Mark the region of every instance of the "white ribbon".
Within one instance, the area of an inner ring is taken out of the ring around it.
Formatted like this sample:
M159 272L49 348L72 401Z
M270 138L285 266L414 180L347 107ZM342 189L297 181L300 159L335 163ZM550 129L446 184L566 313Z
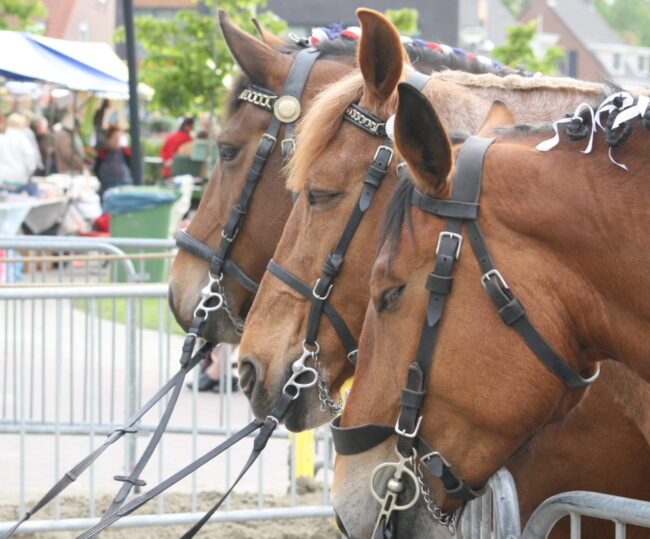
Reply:
M576 108L573 117L561 119L553 123L553 128L556 134L550 139L543 141L536 146L536 149L540 151L548 151L556 146L560 141L559 126L563 124L572 122L574 119L578 119L582 122L583 120L580 114L583 108L586 108L591 116L591 130L587 147L580 152L584 153L590 153L593 146L593 140L596 129L594 118L594 112L592 107L586 103L582 103Z
M627 92L619 92L610 96L600 104L595 114L596 122L604 131L606 127L602 125L601 116L604 113L610 113L615 110L624 110L633 105L634 99L632 95ZM613 101L618 98L622 98L622 103L620 107L616 106Z
M391 115L387 120L385 126L385 130L388 138L394 142L394 133L395 115Z

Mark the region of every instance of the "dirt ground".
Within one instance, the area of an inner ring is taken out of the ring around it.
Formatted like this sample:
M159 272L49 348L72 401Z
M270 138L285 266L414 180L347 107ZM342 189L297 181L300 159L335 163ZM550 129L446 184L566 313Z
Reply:
M334 539L340 537L332 518L316 518L314 519L300 519L207 524L197 537L209 538L250 539L266 538L271 539ZM155 539L178 538L192 526L183 524L182 526L169 526L107 529L100 537L112 538ZM86 517L87 499L80 496L63 496L61 504L61 518ZM165 497L165 506L168 511L190 512L190 496L181 494L171 494ZM257 494L235 494L232 498L232 509L240 509L255 508L257 501ZM79 535L78 531L25 534L18 536L34 539L69 539ZM322 505L322 490L300 493L297 498L298 505ZM205 491L198 494L198 511L205 511L218 499L219 493L212 491ZM14 520L17 516L17 507L7 504L0 504L0 521ZM265 496L265 507L280 506L288 506L289 497ZM133 514L144 514L156 512L156 502L151 502ZM97 508L100 512L110 504L110 496L106 495L97 499ZM42 509L35 518L47 518L53 516L53 505Z

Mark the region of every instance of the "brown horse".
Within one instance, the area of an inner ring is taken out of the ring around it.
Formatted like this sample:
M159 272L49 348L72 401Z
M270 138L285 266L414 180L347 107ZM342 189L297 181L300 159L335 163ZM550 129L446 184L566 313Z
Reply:
M299 145L292 161L288 187L300 193L274 256L274 261L312 287L329 253L333 250L364 187L363 179L382 140L343 120L344 113L349 105L356 103L364 110L385 121L396 109L396 86L411 70L405 63L399 33L383 16L369 10L359 10L358 16L363 28L358 58L361 72L331 86L320 94L299 127ZM290 365L300 352L306 329L310 307L306 299L267 271L249 315L240 350L240 379L257 417L266 417L290 374ZM597 101L603 86L566 79L538 79L459 74L460 85L450 81L456 76L450 73L435 73L423 90L431 101L440 105L444 125L453 130L475 132L496 97L506 101L517 118L522 121L551 120L584 101ZM342 315L353 336L359 336L369 295L368 278L377 243L380 224L396 178L397 159L393 159L383 182L352 239L347 256L328 299ZM331 323L325 321L319 326L320 364L324 385L336 399L341 385L354 371L346 359L346 351ZM320 410L319 393L314 390L303 393L285 419L288 429L299 430L321 424L331 417L330 410Z
M220 10L220 23L226 42L243 73L236 81L227 99L223 129L218 140L220 159L213 171L197 212L188 229L190 234L213 249L220 243L222 230L245 184L261 137L271 120L273 113L237 98L252 83L278 93L286 79L291 64L302 47L274 36L257 24L262 41L242 31ZM291 195L285 188L280 147L278 142L262 171L250 208L229 254L251 279L259 282L277 244L291 208ZM207 282L209 263L182 249L175 258L170 277L170 305L179 323L187 330L200 297L200 292ZM320 56L313 67L301 98L302 110L308 109L315 95L327 84L340 79L356 66L357 41L349 37L341 36L311 45L320 51ZM246 316L254 294L227 274L222 283L231 316L224 309L212 314L203 332L205 337L216 342L239 342L240 336L236 327L241 325ZM433 49L412 42L404 44L404 50L418 70L425 72L446 68L478 73L486 72L505 73L504 69L487 65L477 59L468 59L439 48Z
M619 147L609 156L607 144L597 132L591 155L580 155L585 140L563 142L549 154L535 150L537 144L548 137L548 130L512 129L502 134L484 157L480 221L494 260L525 306L533 324L558 353L578 372L593 372L595 361L609 356L626 362L647 380L650 371L643 338L650 328L646 267L648 249L643 231L650 223L646 206L650 198L650 187L641 181L641 173L650 167L649 136L638 119L630 120L617 130L608 129L608 142ZM481 271L466 247L462 248L454 272L454 289L447 302L427 380L419 436L444 457L466 484L480 488L492 473L528 445L533 436L553 422L574 416L587 405L571 411L584 395L597 391L566 387L537 358L512 329L503 324L480 285ZM387 228L389 239L382 247L372 271L370 300L362 334L357 374L341 423L345 427L374 422L393 425L400 409L399 399L409 365L415 357L430 292L423 287L435 259L436 242L445 222L419 209L410 210L413 186L406 183L397 190ZM445 129L427 99L409 85L401 85L399 110L396 121L396 143L414 175L414 186L422 193L448 199L455 157ZM377 514L367 493L352 494L351 480L361 489L376 464L395 460L395 437L391 438L363 455L338 457L333 490L335 505L352 535L361 537L372 527ZM460 504L447 498L438 482L429 477L435 503L449 513ZM583 461L611 457L599 442L581 448ZM586 129L571 132L574 139L591 134L591 124L583 117L577 122ZM416 509L398 517L414 523L423 516ZM636 173L627 172L611 163L610 157L626 162ZM628 488L622 483L610 485L610 489Z

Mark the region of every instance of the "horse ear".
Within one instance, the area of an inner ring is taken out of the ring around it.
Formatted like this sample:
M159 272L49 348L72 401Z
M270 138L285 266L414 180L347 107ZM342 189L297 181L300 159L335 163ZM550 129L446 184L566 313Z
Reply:
M287 43L279 37L270 32L263 27L257 18L252 18L252 21L256 28L261 40L266 44L271 47L275 48L286 47Z
M452 158L451 145L445 129L432 106L423 94L408 83L400 83L398 87L399 99L398 109L395 119L395 140L397 148L407 163L414 176L415 183L421 190L430 191L435 190L446 181L452 166Z
M494 128L502 126L511 126L515 124L514 116L510 110L504 102L496 99L492 104L491 107L477 132L477 135L485 137L492 135Z
M227 15L224 10L219 9L219 21L227 45L237 63L255 84L262 86L274 86L281 82L286 74L282 69L278 70L278 63L287 63L287 70L290 63L289 56L280 53L267 44L260 41L237 26Z
M386 101L393 93L401 77L404 63L406 58L398 30L387 18L377 11L361 8L355 11L362 30L358 52L358 61L365 83L365 89L368 94L382 102Z

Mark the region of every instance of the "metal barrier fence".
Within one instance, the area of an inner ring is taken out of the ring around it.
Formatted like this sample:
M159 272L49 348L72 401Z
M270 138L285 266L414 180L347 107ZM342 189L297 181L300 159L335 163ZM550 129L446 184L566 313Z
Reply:
M626 539L626 525L633 525L650 528L650 502L591 492L575 491L556 495L548 499L538 507L530 518L525 528L522 539L545 539L559 519L566 516L570 516L570 539L577 539L581 537L581 516L610 520L614 523L615 539Z
M1 533L68 468L102 442L100 437L113 431L176 371L182 336L167 308L167 284L141 283L143 270L138 268L138 253L125 256L121 248L169 250L174 242L166 240L51 238L0 238L0 250L5 250L0 266L24 264L23 281L0 285L0 434L3 458L0 462L0 502L16 504L16 513L0 519ZM286 430L278 429L255 469L237 490L248 494L229 502L213 520L233 521L331 516L328 494L331 471L331 443L323 428L315 436L321 493L310 494L307 506L298 491L301 485L296 479L295 439L290 439ZM142 476L151 484L160 481L252 419L245 397L232 391L232 350L224 346L221 359L223 393L199 394L195 389L186 388L157 452ZM88 528L99 516L109 494L113 494L119 485L111 480L113 474L129 470L161 417L164 401L144 418L136 436L127 434L61 496L65 499L84 499L83 511L72 516L59 498L53 504L53 510L24 524L20 531L29 532ZM140 514L123 519L117 526L188 524L197 520L204 492L223 491L241 465L247 448L224 455L153 502L154 515ZM114 284L117 264L131 283Z

